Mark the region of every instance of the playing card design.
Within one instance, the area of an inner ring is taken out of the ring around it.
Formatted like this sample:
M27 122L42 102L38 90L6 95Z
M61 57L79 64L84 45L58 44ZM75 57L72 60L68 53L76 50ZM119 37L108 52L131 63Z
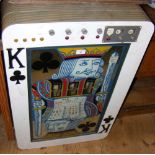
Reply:
M32 6L28 5L24 7L21 5L8 4L6 2L3 19L3 25L2 40L8 91L17 143L20 148L32 148L66 144L70 143L96 140L107 136L115 120L142 58L146 49L153 32L154 26L139 9L139 7L135 7L131 12L135 12L137 16L125 14L122 14L121 22L119 13L115 16L111 8L106 8L108 11L107 17L103 12L103 8L96 5L92 7L85 6L87 12L84 20L80 21L82 13L84 13L67 5L58 7L54 4L47 6L41 8L42 13L38 14L41 6ZM114 12L119 12L127 6L118 6ZM64 12L63 16L59 16L60 12ZM97 10L97 14L93 14L94 10ZM132 17L135 20L131 21Z
M75 59L67 60L63 61L62 66L61 64L60 70L57 76L55 73L52 77L54 79L69 77L69 78L73 78L74 80L79 79L91 77L92 78L100 78L102 76L103 70L104 61L100 58L77 58L79 59Z
M41 70L42 68L43 72L44 73L48 72L48 69L53 69L58 68L60 64L59 61L51 59L53 58L53 55L51 53L47 52L43 53L40 55L40 60L37 61L32 64L32 68L35 70Z
M12 81L16 81L16 84L20 84L20 80L21 81L25 79L25 76L23 75L21 75L21 71L17 70L15 72L14 70L14 75L10 77L11 82Z
M104 133L103 132L107 133L112 123L110 122L115 119L110 115L108 117L103 119L104 123L103 125L102 123L102 131L98 132L100 133Z
M21 88L27 77L28 85L30 114L31 134L32 140L37 140L46 139L46 137L53 139L69 137L95 133L99 134L108 132L114 119L114 117L110 114L105 119L104 115L113 89L116 83L117 75L121 67L127 51L125 50L128 46L128 43L125 47L121 45L117 46L113 45L109 46L103 45L95 46L68 47L34 48L30 49L20 48L15 49L9 48L7 49L8 55L8 69L13 71L10 75L10 81L17 85L21 85ZM27 75L22 71L27 67ZM26 56L24 62L22 55ZM86 51L81 54L79 51Z
M9 69L13 69L14 68L13 63L14 59L18 64L20 69L21 68L24 68L25 67L22 63L18 56L20 53L24 48L17 48L17 49L16 53L12 54L12 50L10 47L8 50L7 48L9 60Z
M38 48L27 49L28 65L27 67L29 72L28 81L30 81L29 90L32 94L30 104L32 110L31 123L31 127L33 131L32 139L36 140L41 139L47 136L51 139L69 136L76 136L95 133L107 133L111 125L111 122L114 118L110 115L102 121L105 112L109 102L110 96L116 82L117 74L123 62L124 57L126 53L124 46L114 46L116 45L108 46L95 46L90 46L72 47ZM17 72L19 76L10 78L18 83L21 82L23 77ZM18 59L19 50L14 60ZM79 54L79 51L85 51L85 53ZM98 131L100 127L102 127L102 131ZM78 51L78 55L76 55L76 51ZM54 137L52 133L55 133Z
M24 48L17 48L16 52L13 54L12 50L13 50L12 48L8 48L7 50L8 54L9 64L9 69L14 69L15 67L14 68L14 63L15 61L17 65L18 63L19 68L18 66L19 69L21 68L25 68L25 66L24 66L19 58L19 54L23 51ZM25 76L23 75L22 74L20 70L15 70L14 70L13 74L10 78L10 80L15 82L15 84L21 84L21 81L25 80Z

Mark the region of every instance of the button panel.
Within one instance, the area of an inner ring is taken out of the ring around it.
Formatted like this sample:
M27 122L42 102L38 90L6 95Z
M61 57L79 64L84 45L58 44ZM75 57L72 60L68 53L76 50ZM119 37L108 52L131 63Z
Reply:
M91 27L79 28L79 29L75 31L74 28L68 27L67 27L60 32L65 36L62 37L62 36L58 30L57 32L55 28L47 30L48 32L48 37L43 34L39 34L39 36L33 36L30 38L26 37L28 38L23 37L23 38L14 37L13 40L14 43L18 43L22 41L24 43L28 42L32 42L34 43L39 41L43 42L46 40L47 42L50 38L53 42L53 39L58 39L58 36L60 36L64 39L62 41L66 40L71 42L75 40L78 41L82 41L80 40L86 41L90 39L91 40L96 42L97 39L99 43L110 42L136 42L140 32L141 28L140 26L106 26L104 29L104 26L100 26L92 29L89 28Z
M107 26L105 29L103 38L103 42L136 42L140 32L141 28L140 26Z

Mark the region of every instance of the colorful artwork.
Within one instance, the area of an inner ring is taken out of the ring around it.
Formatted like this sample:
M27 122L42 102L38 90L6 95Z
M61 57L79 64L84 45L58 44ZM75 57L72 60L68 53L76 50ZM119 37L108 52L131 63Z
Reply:
M52 79L70 78L72 78L74 80L79 80L85 78L98 78L102 77L103 73L103 69L104 61L100 58L75 58L77 59L73 59L65 60L63 61L60 67L59 73L52 76Z
M118 66L123 62L119 60L123 53L123 46L113 46L99 45L101 46L75 47L55 48L51 49L49 48L45 49L45 48L29 52L31 59L31 73L30 75L32 83L31 88L32 95L31 98L31 107L32 115L31 122L31 127L33 131L32 140L66 138L65 137L79 136L82 134L89 134L97 132L100 120L106 108L110 96L110 92L113 88L116 80L116 71L118 70Z

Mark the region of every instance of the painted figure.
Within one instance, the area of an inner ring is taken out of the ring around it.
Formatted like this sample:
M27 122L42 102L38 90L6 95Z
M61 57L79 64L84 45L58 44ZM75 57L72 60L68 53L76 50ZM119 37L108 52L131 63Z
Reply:
M103 67L104 63L102 59L100 58L75 58L77 59L72 59L64 60L61 65L60 68L59 73L52 76L52 80L53 79L70 78L74 80L79 80L83 78L98 78L102 77L103 73Z
M103 69L105 63L102 55L95 56L79 57L70 58L68 57L61 62L59 70L58 70L48 79L37 81L33 85L33 91L32 100L34 109L33 113L34 117L34 122L35 136L41 137L42 128L42 124L43 124L47 133L56 133L73 130L77 132L89 132L88 128L95 131L96 127L100 114L103 110L103 105L105 100L107 96L105 94L108 90L113 73L118 60L119 56L117 52L113 52L110 56L106 67L107 69L105 74ZM97 122L88 123L86 120L91 120L91 118ZM86 123L86 125L81 125L81 122Z

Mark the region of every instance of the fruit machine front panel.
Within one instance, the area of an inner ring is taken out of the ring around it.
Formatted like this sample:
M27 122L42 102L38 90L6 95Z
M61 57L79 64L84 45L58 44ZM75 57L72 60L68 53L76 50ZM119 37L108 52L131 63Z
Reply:
M18 147L23 149L36 148L73 143L96 140L104 138L108 135L120 109L142 59L150 40L154 30L154 25L147 19L145 15L139 7L123 5L119 6L115 5L87 4L61 4L57 3L46 5L25 5L20 4L16 5L8 3L4 5L3 28L2 37L4 60L8 90L16 138Z
M124 60L129 48L130 44L122 44L112 45L97 45L81 46L59 47L26 48L27 53L28 67L29 101L30 113L31 135L32 140L54 139L61 138L85 135L97 133L99 127L104 114L108 105L109 100L117 80L117 78Z

